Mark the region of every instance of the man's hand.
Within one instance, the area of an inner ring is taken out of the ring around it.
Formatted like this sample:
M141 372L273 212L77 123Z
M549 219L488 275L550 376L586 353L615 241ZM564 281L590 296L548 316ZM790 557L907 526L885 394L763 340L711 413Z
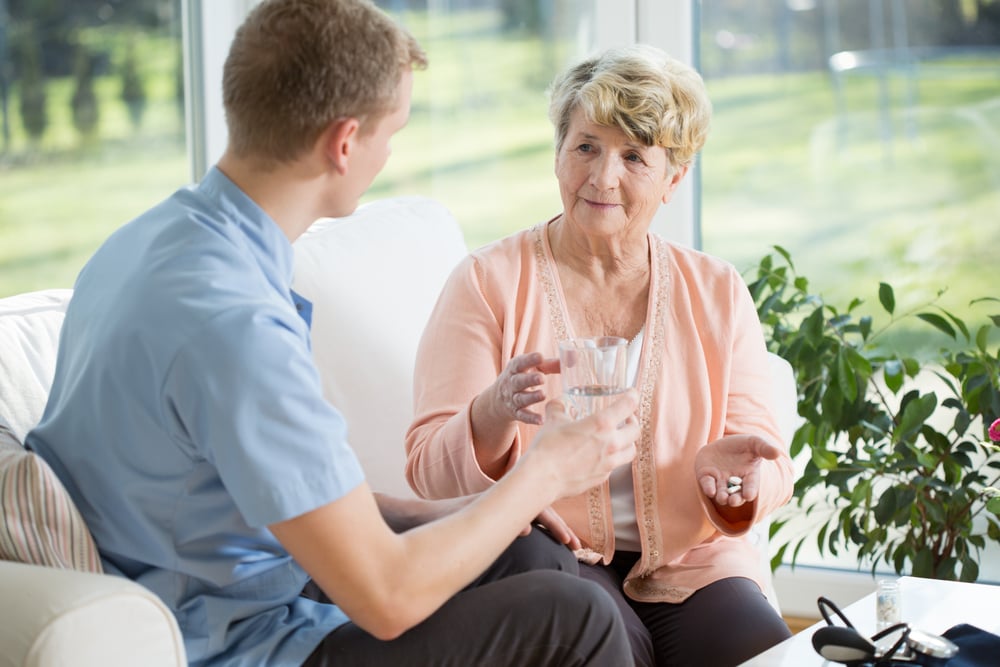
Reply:
M577 495L605 481L613 469L632 461L636 453L634 444L640 433L635 411L638 406L638 394L634 389L628 391L608 407L585 418L574 421L567 413L565 407L560 401L551 401L546 406L545 424L538 433L532 445L518 464L524 466L529 459L536 465L535 459L539 457L548 468L556 498Z

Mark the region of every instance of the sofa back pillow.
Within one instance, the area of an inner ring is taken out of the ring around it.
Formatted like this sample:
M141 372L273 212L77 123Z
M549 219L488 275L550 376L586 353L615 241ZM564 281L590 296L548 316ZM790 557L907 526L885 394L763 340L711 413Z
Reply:
M28 431L38 423L43 412L54 374L60 330L72 291L68 289L51 289L20 294L0 299L0 423L5 423L11 432L19 441L23 441Z
M405 196L372 201L345 218L319 220L295 242L294 290L312 302L312 348L326 398L346 417L350 442L374 490L405 497L414 497L405 479L405 433L413 417L413 371L418 343L431 311L450 271L468 253L458 222L443 204L423 196Z
M6 429L0 426L0 559L24 563L98 573L103 571L95 543L82 517L62 484L45 461L36 455L23 449L20 442Z

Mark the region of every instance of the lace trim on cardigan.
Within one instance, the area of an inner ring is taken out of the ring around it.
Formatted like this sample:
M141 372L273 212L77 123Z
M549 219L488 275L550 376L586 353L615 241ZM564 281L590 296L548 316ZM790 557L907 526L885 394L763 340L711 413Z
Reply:
M554 277L551 272L555 269L546 260L544 241L543 236L546 232L547 222L536 226L531 230L534 235L534 254L538 271L539 280L542 284L549 313L550 320L557 342L568 339L568 334L561 310Z
M694 590L689 588L655 582L647 578L636 577L628 580L624 583L624 589L630 598L640 601L678 603L682 602L692 595Z
M641 519L643 523L644 553L642 569L646 574L658 568L661 553L661 535L657 525L656 478L655 461L651 422L653 407L653 396L657 380L662 377L661 370L663 362L663 334L666 324L667 305L666 300L670 278L667 257L668 246L661 238L650 235L656 255L657 277L651 312L652 326L646 328L650 335L646 352L646 365L641 370L643 381L640 391L639 419L640 425L640 437L637 447L637 464L641 493Z
M543 236L546 232L547 224L541 224L534 227L534 254L537 265L539 279L543 288L551 322L557 342L568 339L568 333L556 287L555 279L552 273L556 268L547 261ZM587 495L588 514L592 550L601 554L605 552L607 540L605 514L603 510L606 483L588 490Z

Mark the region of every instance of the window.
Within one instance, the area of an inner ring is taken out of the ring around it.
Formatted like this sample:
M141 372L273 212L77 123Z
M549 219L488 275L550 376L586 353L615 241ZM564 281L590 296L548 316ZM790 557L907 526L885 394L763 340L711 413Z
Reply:
M185 147L184 103L179 0L79 1L64 3L0 0L0 231L0 297L36 289L71 286L82 265L111 231L190 180Z
M984 322L989 313L968 304L973 298L996 295L990 279L991 255L1000 238L1000 3L925 0L715 0L700 3L699 62L715 107L713 128L701 160L701 231L704 249L744 268L752 267L776 243L789 250L799 272L810 280L811 287L843 311L854 295L877 304L879 281L889 282L896 289L897 311L923 305L946 287L939 304L972 323ZM857 568L854 555L820 556L808 539L797 563ZM983 580L1000 580L1000 551L993 542L983 554L980 576ZM918 354L921 345L936 345L904 331L894 343Z
M720 0L701 4L700 61L715 107L713 130L703 155L702 234L705 249L747 267L777 243L787 248L801 271L830 302L846 305L857 294L875 301L879 280L893 284L900 307L921 305L947 287L940 304L974 321L985 320L986 312L969 309L969 301L993 291L983 277L1000 234L1000 108L1000 4L933 0Z

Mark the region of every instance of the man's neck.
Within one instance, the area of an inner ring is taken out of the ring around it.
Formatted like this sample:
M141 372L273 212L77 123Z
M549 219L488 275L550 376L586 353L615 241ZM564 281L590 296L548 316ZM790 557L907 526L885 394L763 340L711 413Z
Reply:
M275 221L290 242L294 242L321 214L317 212L316 197L319 175L311 173L304 162L279 163L266 167L258 161L236 157L227 150L216 166Z

